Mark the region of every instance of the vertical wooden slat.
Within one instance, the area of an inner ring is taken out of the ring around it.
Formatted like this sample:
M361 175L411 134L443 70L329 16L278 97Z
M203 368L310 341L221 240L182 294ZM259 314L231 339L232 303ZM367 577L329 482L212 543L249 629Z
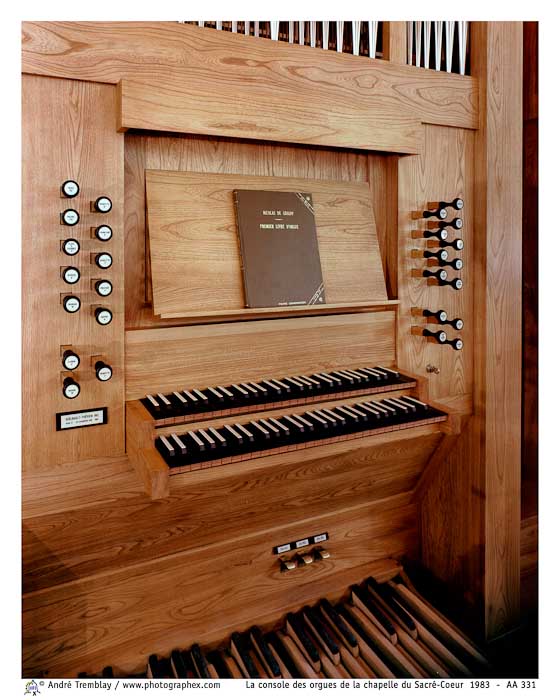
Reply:
M474 201L476 261L475 278L475 303L477 323L475 327L475 411L480 417L485 475L485 571L484 588L486 633L490 638L499 636L516 625L519 617L520 578L521 340L522 281L521 266L522 244L522 89L523 82L522 22L477 22L471 24L472 74L479 79L481 123L475 134L475 151L477 166L476 196Z

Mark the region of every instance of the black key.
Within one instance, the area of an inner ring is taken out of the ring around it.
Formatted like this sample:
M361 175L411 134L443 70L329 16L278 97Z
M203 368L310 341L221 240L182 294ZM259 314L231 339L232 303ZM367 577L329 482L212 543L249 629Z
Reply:
M286 617L286 626L289 632L294 635L296 643L313 667L317 670L316 666L320 664L320 657L317 649L307 633L302 619L299 614L288 613Z
M213 665L219 677L219 678L228 679L233 678L229 668L223 658L222 654L215 650L207 653L207 661Z
M225 395L220 392L217 388L213 387L208 387L205 391L211 402L219 407L220 407L220 404L223 404L225 400Z
M309 606L303 608L303 616L308 625L332 659L336 658L340 653L339 647L322 618L318 613Z
M278 401L282 395L282 388L276 384L271 380L261 380L261 384L265 385L269 393L271 401Z
M148 657L148 671L147 676L156 679L160 678L160 667L157 655L153 654Z
M327 599L321 599L319 603L320 610L327 621L338 633L344 641L347 646L355 653L358 649L358 641L339 614Z
M403 626L404 626L412 633L417 633L416 625L414 621L410 616L394 599L392 594L392 590L388 585L383 586L377 583L372 577L368 577L365 582L369 589L376 593L391 610Z
M173 650L170 659L173 671L176 678L188 678L188 668L184 660L183 656L179 650Z
M426 411L430 407L426 403L422 402L417 399L413 397L407 396L402 396L400 399L416 407L417 411L422 412Z
M371 613L383 628L389 637L396 637L396 631L392 623L365 587L359 587L355 585L350 588L353 596L353 601L356 605L356 598L365 609Z
M305 394L307 386L304 382L297 378L293 377L284 377L283 382L289 385L295 394Z
M234 632L231 637L231 645L234 658L238 658L240 661L242 666L241 670L250 678L260 678L260 675L257 670L249 653L245 639L240 633Z
M265 640L276 653L292 678L299 678L300 674L291 656L286 649L279 637L273 632L272 632L265 635Z
M229 444L237 445L239 446L243 445L244 441L243 435L233 426L225 425L221 430L226 439Z
M261 661L272 677L281 677L281 671L279 666L261 632L258 627L254 626L249 629L249 636L258 655Z
M193 663L194 669L197 674L199 678L210 678L210 676L207 665L206 660L204 657L198 644L193 644L190 650L190 655Z

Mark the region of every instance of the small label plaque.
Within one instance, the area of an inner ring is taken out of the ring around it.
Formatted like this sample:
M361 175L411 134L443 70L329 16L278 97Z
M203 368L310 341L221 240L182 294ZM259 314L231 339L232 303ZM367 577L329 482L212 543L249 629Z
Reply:
M298 540L273 547L273 554L276 555L282 554L292 550L304 547L321 542L327 541L329 538L327 531L322 533Z
M108 423L108 410L107 407L88 409L80 411L56 413L56 431L87 427L104 424Z

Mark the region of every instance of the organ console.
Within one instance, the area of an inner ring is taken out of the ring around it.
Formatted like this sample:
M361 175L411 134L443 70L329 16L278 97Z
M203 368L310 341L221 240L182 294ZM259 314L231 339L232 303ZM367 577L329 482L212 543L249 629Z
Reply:
M492 641L516 627L519 617L519 435L514 428L520 407L517 249L518 153L494 133L512 134L518 118L520 30L515 23L473 23L467 51L466 30L459 22L460 60L451 56L456 24L413 23L217 22L213 23L27 22L23 23L24 363L23 376L23 673L26 677L269 678L436 678L489 676ZM325 302L247 306L233 191L311 194ZM443 600L418 572L426 572L450 594L451 607ZM428 324L449 325L464 337L452 339ZM507 208L508 237L499 233ZM461 271L462 278L450 279L447 267ZM461 230L461 238L448 240L449 230ZM495 102L508 109L490 114Z

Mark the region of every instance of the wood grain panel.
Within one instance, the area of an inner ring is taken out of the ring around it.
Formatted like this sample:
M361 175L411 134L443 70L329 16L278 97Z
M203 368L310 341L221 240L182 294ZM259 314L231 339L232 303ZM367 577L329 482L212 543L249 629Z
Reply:
M519 613L521 402L521 122L521 23L473 23L472 40L473 73L480 78L483 121L475 139L475 185L472 211L474 256L473 261L474 309L472 344L476 351L474 355L473 416L465 432L460 436L456 449L444 462L420 505L422 524L422 559L435 575L463 593L480 611L479 628L490 638L499 636L517 624Z
M172 391L182 386L198 387L243 381L249 381L289 374L302 374L336 368L366 366L373 362L377 364L392 363L394 358L394 311L308 318L268 320L245 323L215 324L211 326L183 327L130 331L126 333L127 400L143 397L146 393Z
M118 458L106 459L102 458L58 465L54 471L50 465L35 465L34 469L22 477L22 518L32 517L71 510L103 503L108 501L117 504L120 500L140 495L144 492L126 455Z
M255 144L232 139L185 136L133 134L129 132L125 137L125 238L127 247L125 284L126 288L126 323L128 328L169 325L170 321L154 316L151 306L151 291L145 217L145 169L158 169L216 173L237 173L246 175L273 176L366 182L370 176L366 155L348 151L306 148L274 144ZM202 315L180 319L180 323L206 322L220 317L213 315L209 319ZM375 208L376 224L383 226L384 210ZM268 312L251 311L251 317L267 316ZM236 319L236 311L227 313L228 319ZM249 310L244 310L237 318L247 317Z
M421 124L414 112L401 110L389 101L373 97L355 100L346 90L340 91L335 84L328 90L321 89L321 83L315 83L306 94L271 87L260 82L251 83L246 80L236 85L235 73L213 73L210 83L208 76L201 78L189 71L189 83L172 83L159 79L143 81L124 79L118 84L119 98L118 130L138 129L154 131L203 134L316 145L404 153L417 153L421 147ZM348 99L352 104L352 120L347 119Z
M367 184L320 180L147 170L146 175L146 189L153 302L154 312L168 317L185 316L192 312L206 312L228 310L241 311L245 305L233 189L311 192L313 197L318 243L327 304L334 304L386 300L387 296L376 231L371 192Z
M486 344L484 357L486 361L486 551L486 626L489 636L498 636L515 624L519 616L520 566L519 556L521 419L522 199L522 103L523 47L521 22L487 23L486 86L486 157L485 166L487 203L485 228L486 232ZM503 69L497 75L495 65Z
M473 354L475 350L473 329L474 265L474 237L473 216L476 207L473 194L474 172L474 144L472 134L466 131L432 126L425 126L425 154L399 160L398 186L399 190L399 261L398 265L400 306L397 356L401 367L428 379L431 397L436 399L471 393L473 389ZM424 219L412 219L412 213L424 210L429 201L450 201L460 195L466 203L461 213L450 213L449 218L460 215L465 222L462 231L449 230L449 241L460 236L464 241L464 251L450 250L450 258L461 257L465 266L458 273L447 266L449 280L459 276L463 281L463 289L456 291L449 286L428 286L426 278L411 278L412 269L423 269L427 260L410 257L412 249L426 251L426 239L412 239L410 233L414 230L423 230ZM464 320L464 331L456 332L450 326L440 327L452 338L463 338L464 348L456 352L451 346L428 343L424 337L411 335L410 330L413 325L421 325L435 330L438 326L425 326L422 320L410 314L413 307L436 311L443 308L451 319L459 317ZM440 369L439 374L427 374L426 367L429 363Z
M370 123L390 129L384 118L393 114L397 124L409 119L475 129L478 125L477 79L334 52L318 51L302 46L245 37L241 35L207 30L171 22L59 22L27 23L23 23L23 72L114 83L128 79L153 85L156 90L165 90L168 95L190 95L189 111L194 123L202 121L208 132L289 142L299 139L312 128L317 143L364 148L379 148L379 142L369 125L361 121L368 111ZM344 140L354 121L365 127L352 144ZM279 109L272 115L269 108L277 105ZM376 122L376 115L384 115L383 119ZM397 151L404 145L396 143Z
M114 119L116 104L115 87L97 84L24 75L23 88L23 303L23 462L25 470L72 461L124 453L124 404L123 203L123 137L115 132ZM113 281L113 293L99 305L112 309L114 320L104 328L95 322L93 311L101 299L92 288L91 280L102 276L90 259L91 253L108 250L113 257L113 265L103 276ZM57 412L97 408L108 407L108 424L57 432L55 418ZM71 401L62 395L61 345L71 345L82 359L74 376L81 385L81 394ZM113 367L113 377L108 383L96 380L91 358L97 354ZM103 245L91 237L90 228L108 222L114 230L113 240ZM90 202L101 195L112 197L113 209L108 215L90 213ZM65 293L76 293L83 305L75 315L63 311L61 296ZM66 179L75 179L80 185L80 194L74 199L60 198L60 186ZM81 242L81 251L71 258L60 251L60 240L73 236ZM72 227L60 225L60 212L73 206L81 213L80 223ZM65 284L61 277L61 268L67 265L78 266L82 276L76 285Z
M26 595L24 599L24 675L66 676L111 664L130 670L138 669L150 653L169 653L173 648L220 639L231 631L289 611L360 580L372 570L372 562L383 557L398 557L416 550L415 527L416 511L414 505L403 506L397 499L394 509L377 514L375 504L365 505L342 518L331 515L310 519L305 533L329 531L331 559L289 574L280 573L276 557L271 554L272 545L300 536L298 529L287 527L215 546L211 552L191 550L173 557L160 558L156 568L151 561L140 567L115 569L109 573L86 579L81 579Z

